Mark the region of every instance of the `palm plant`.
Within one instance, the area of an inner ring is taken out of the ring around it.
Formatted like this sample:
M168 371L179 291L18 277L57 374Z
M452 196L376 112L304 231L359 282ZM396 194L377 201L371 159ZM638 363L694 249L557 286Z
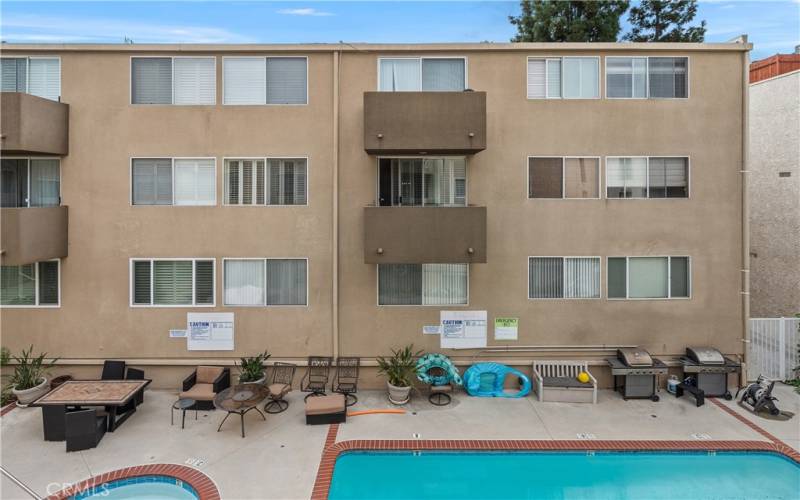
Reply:
M416 360L423 352L422 350L413 352L413 343L401 349L392 349L392 356L388 358L378 357L377 361L379 368L378 372L386 377L391 385L398 387L410 387L414 376L416 372Z
M52 358L49 363L45 361L47 354L42 353L35 357L32 356L33 346L31 345L27 351L23 349L21 355L12 355L11 357L16 363L15 368L10 380L12 387L17 390L24 390L33 388L40 384L48 370L54 366L58 358Z
M264 352L252 357L244 357L240 358L240 364L237 365L240 371L240 375L239 379L240 383L253 382L264 377L264 362L271 356L266 349Z

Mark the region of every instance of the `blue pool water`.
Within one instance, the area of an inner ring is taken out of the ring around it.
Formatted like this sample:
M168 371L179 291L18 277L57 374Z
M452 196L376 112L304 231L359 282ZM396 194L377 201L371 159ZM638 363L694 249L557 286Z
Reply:
M191 486L172 477L152 475L124 479L99 485L74 496L74 500L94 499L115 500L197 500L199 497Z
M721 452L715 454L688 452L597 452L592 455L582 452L349 452L337 458L329 496L330 500L353 499L619 499L779 499L800 500L800 466L780 455L767 453Z

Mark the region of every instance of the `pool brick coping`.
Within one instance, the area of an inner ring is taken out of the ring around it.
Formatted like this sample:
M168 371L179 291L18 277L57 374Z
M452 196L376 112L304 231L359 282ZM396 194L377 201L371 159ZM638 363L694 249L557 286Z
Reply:
M47 500L65 500L90 488L118 480L136 477L154 475L173 477L190 485L199 495L200 500L220 500L221 496L218 489L212 480L205 474L193 468L187 466L174 464L148 464L120 469L98 475L68 487L48 497Z

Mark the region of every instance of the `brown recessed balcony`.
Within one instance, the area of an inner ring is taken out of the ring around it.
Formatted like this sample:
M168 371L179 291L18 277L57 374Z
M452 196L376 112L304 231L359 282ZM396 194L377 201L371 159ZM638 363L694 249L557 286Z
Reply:
M69 105L20 92L0 92L0 151L4 155L41 155L64 156L68 154L68 123Z
M364 92L364 149L370 154L473 154L486 149L486 92L462 91L458 92Z
M370 206L364 208L364 261L369 264L384 263L487 263L486 244L486 207L473 206L457 207L444 207L426 206L412 207Z
M5 265L20 265L67 256L68 214L68 206L56 206L54 207L20 208L0 208L0 264Z

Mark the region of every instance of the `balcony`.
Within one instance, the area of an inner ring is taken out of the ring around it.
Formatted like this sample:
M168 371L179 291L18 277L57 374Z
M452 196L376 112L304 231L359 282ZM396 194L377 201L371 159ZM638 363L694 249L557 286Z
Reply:
M0 122L0 151L4 155L41 155L64 156L68 154L68 123L69 105L20 92L1 92L0 97L0 109L2 109L2 118Z
M68 228L68 207L64 206L54 207L20 208L0 208L0 264L5 265L20 265L67 256Z
M364 92L364 149L370 154L473 154L486 149L486 92L465 91L461 92Z
M486 244L486 207L471 206L463 207L390 207L370 206L364 208L364 262L370 264L391 263L487 263Z

